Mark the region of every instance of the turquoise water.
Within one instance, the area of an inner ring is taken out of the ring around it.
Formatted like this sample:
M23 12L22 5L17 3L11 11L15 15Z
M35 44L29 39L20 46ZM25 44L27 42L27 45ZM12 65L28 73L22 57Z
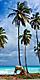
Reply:
M0 75L13 75L14 73L15 67L11 66L12 67L0 67ZM28 67L29 74L30 73L40 73L40 67ZM17 74L21 73L19 72L21 71L17 71ZM25 67L24 66L24 68L25 68Z

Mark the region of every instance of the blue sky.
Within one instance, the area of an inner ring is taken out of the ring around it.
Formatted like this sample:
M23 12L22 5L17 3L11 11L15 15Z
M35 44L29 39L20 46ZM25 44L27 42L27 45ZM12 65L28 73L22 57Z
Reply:
M13 26L11 22L12 22L12 17L8 18L7 19L8 14L12 11L8 10L9 7L14 8L16 8L16 4L18 1L22 1L20 0L0 0L0 28L1 26L5 29L6 33L7 37L8 35L8 43L6 44L4 49L0 49L0 66L3 65L8 66L12 65L10 66L14 65L18 65L18 61L17 57L18 59L17 45L17 26L16 28L14 23ZM34 49L33 51L34 45L36 45L35 31L31 29L30 25L27 23L26 24L26 28L30 29L31 33L35 33L32 35L32 38L30 44L29 46L28 44L27 51L27 64L31 66L32 65L35 65L33 66L38 65L40 66L38 59L38 58L34 53ZM38 12L39 11L40 13L40 0L27 0L29 6L32 8L33 12L34 14L34 12ZM21 61L24 66L23 62L24 64L24 45L21 45ZM26 29L22 27L24 26L21 25L20 30L20 34L22 34L24 29ZM40 39L40 34L39 36L40 31L38 31L39 41ZM23 1L25 0L21 0ZM35 41L34 39L35 37ZM34 64L34 63L35 63L36 64Z

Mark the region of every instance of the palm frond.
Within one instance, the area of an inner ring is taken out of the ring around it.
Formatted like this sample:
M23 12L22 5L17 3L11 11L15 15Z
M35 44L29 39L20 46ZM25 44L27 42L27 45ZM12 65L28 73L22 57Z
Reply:
M30 44L30 40L32 35L31 35L29 30L25 29L24 32L24 34L19 37L23 38L21 40L21 45L24 41L24 45Z
M5 40L9 40L8 39L5 33L7 33L4 31L6 30L1 27L0 30L0 47L4 48L4 44L8 42Z
M21 45L23 42L23 37L21 40Z
M22 35L20 35L19 38L20 39L24 36Z
M40 12L36 12L35 17L38 17L39 13Z
M22 3L18 2L17 7L18 10L23 11L24 7L24 2Z
M19 11L11 8L7 8L16 12L17 12Z
M20 13L21 16L24 20L25 21L29 22L30 17L27 15L27 17L24 13Z
M32 12L31 8L25 7L24 6L23 12L26 13L30 14L31 10Z
M38 47L40 47L40 41L38 44Z
M20 18L20 20L23 26L25 27L25 25L26 27L25 22L23 18Z
M11 13L7 16L9 17L15 15L17 13Z
M0 47L4 48L4 46L1 42L0 45Z
M15 16L12 22L12 25L15 21L16 23L17 17L17 16Z
M40 29L39 24L40 26L40 19L38 11L35 15L34 13L33 16L31 19L30 23L32 28L37 29L35 28Z
M4 31L6 30L1 27L0 28L0 31Z
M21 25L26 26L25 23L25 21L21 13L20 16L18 13L18 20L23 24Z
M8 40L7 36L6 35L2 35L2 37Z
M37 22L40 26L40 21L39 20Z

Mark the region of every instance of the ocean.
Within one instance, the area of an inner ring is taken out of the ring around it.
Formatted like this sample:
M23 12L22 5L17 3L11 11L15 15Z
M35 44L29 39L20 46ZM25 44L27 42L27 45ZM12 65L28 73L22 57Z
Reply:
M5 66L3 67L4 66L0 67L0 75L14 75L15 73L14 74L15 67L14 66L6 67ZM28 67L29 74L30 73L40 73L40 67ZM18 74L21 72L18 70L17 73ZM25 67L24 66L24 68L25 68Z

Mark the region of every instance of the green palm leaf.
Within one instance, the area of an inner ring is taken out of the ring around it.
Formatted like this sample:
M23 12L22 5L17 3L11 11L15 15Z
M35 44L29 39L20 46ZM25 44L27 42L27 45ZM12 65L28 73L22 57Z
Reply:
M11 13L7 16L9 17L15 15L17 13Z
M32 35L31 35L29 30L25 29L24 32L24 34L19 36L21 40L21 45L24 41L24 45L26 45L30 43L30 40ZM28 35L28 33L29 33L29 34Z
M9 40L8 39L5 33L6 33L5 30L5 28L4 30L1 26L0 29L0 47L4 48L4 44L8 42L5 40Z
M24 2L22 3L19 2L17 3L17 9L15 10L15 9L11 9L11 8L8 9L13 10L13 13L11 13L8 15L8 17L12 16L16 14L16 17L13 19L13 21L12 21L12 25L14 22L15 21L15 24L17 22L18 19L22 23L23 26L27 26L25 25L25 20L27 20L27 22L29 22L29 16L25 15L25 12L26 14L29 14L30 11L30 8L24 6ZM19 15L21 15L19 16ZM15 19L16 18L16 20ZM21 16L21 17L20 17Z
M38 11L35 15L34 13L32 19L31 17L31 22L30 23L32 28L36 29L40 29L40 25L39 27L40 23L40 19Z

